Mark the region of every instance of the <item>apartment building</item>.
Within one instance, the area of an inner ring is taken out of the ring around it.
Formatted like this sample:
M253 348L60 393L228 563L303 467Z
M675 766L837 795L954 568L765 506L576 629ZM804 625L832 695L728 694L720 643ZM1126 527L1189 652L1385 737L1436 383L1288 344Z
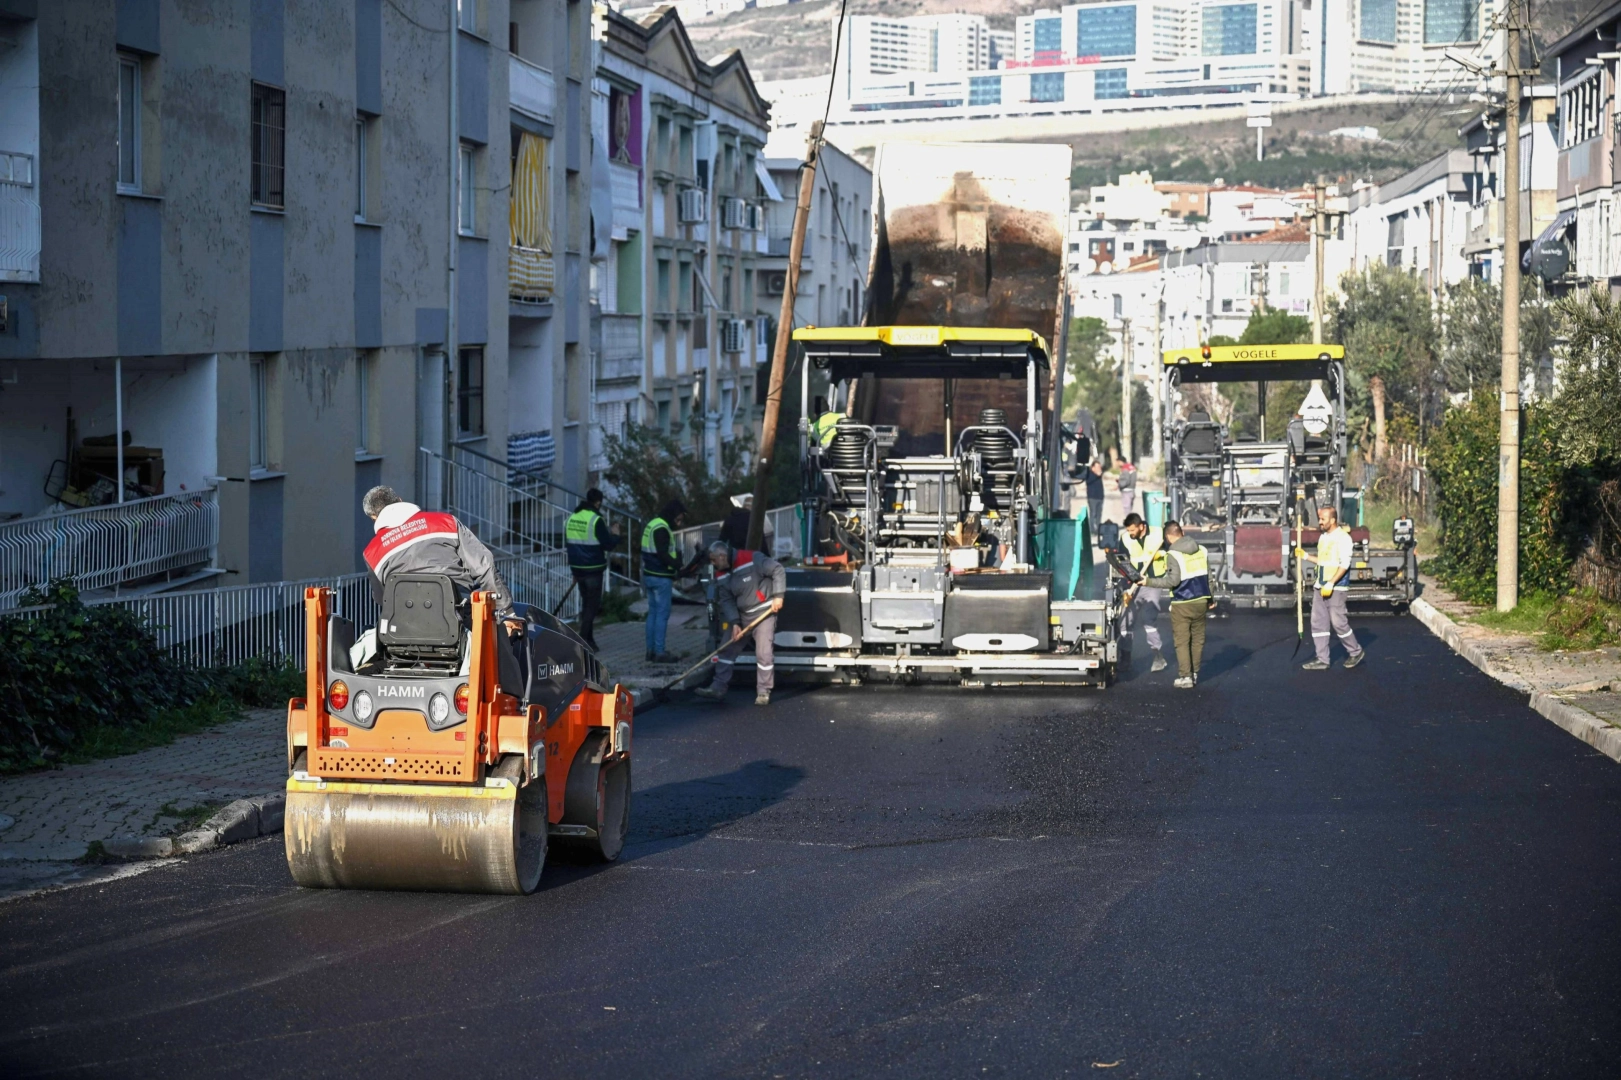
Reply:
M710 64L698 57L676 10L667 7L637 22L599 4L594 14L611 191L611 230L598 226L598 237L607 240L595 273L603 343L595 388L597 422L605 438L632 423L650 424L675 436L718 465L723 443L758 427L760 389L769 355L769 321L757 311L759 263L768 250L763 203L773 193L762 159L770 115L738 51Z
M210 575L229 585L354 572L370 532L357 497L379 481L409 494L433 483L419 446L446 457L465 450L501 458L510 432L560 426L563 373L541 378L523 358L509 370L509 328L551 325L556 356L566 356L568 254L587 235L584 103L568 73L585 71L589 27L567 15L567 0L123 0L78 4L0 0L0 508L0 528L26 531L34 515L124 499L134 514L196 516L207 542L131 569L191 585ZM540 136L554 232L532 242L537 256L509 264L509 192L518 131ZM526 281L520 301L503 281Z
M865 286L871 255L872 176L870 169L833 144L825 143L821 150L794 304L794 326L860 324L866 303ZM796 139L777 136L767 146L765 165L781 199L766 203L767 255L760 260L758 311L774 323L779 316L786 284L789 247L799 189L804 147Z
M1310 45L1315 71L1313 92L1319 96L1372 91L1436 91L1472 87L1476 77L1445 57L1445 49L1494 51L1489 46L1493 18L1500 6L1498 0L1312 0Z
M1467 251L1471 229L1470 208L1478 200L1481 181L1473 156L1466 150L1450 150L1384 185L1370 185L1350 194L1340 237L1344 244L1344 266L1332 269L1361 271L1377 263L1407 271L1423 282L1433 301L1440 302L1447 288L1471 275Z
M1560 289L1583 285L1608 285L1613 294L1621 284L1621 199L1618 195L1615 164L1617 63L1616 34L1621 31L1621 4L1609 4L1587 16L1571 33L1548 48L1541 69L1552 76L1558 109L1550 129L1556 138L1555 218L1540 229L1522 227L1522 239L1529 243L1526 258L1531 270Z

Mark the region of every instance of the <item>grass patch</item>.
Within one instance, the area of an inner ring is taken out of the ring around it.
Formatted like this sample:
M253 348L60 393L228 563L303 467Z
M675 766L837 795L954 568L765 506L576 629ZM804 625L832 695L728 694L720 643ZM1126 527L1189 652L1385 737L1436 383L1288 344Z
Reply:
M1518 605L1509 612L1486 611L1472 617L1471 622L1497 630L1530 635L1536 638L1539 647L1548 651L1582 651L1621 645L1621 605L1603 599L1590 591L1560 596L1537 593L1523 595Z
M173 823L168 830L170 835L177 836L197 828L203 824L224 806L225 802L209 802L192 805L179 805L172 802L164 805L159 811L154 820L171 819Z
M78 730L73 741L62 753L58 760L65 764L76 764L125 755L172 743L177 738L211 729L241 718L241 708L236 702L221 697L211 696L186 706L162 711L146 722L132 725L102 724L90 725ZM23 768L0 769L0 773L29 771L30 765Z

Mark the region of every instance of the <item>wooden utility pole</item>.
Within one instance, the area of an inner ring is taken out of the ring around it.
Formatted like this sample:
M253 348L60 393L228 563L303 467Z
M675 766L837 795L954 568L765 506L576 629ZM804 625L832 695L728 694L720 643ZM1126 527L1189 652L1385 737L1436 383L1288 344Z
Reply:
M823 139L823 123L817 120L812 126L807 145L806 159L800 174L800 185L791 237L785 285L776 332L760 443L755 463L756 473L748 536L749 550L758 550L763 542L764 521L780 414L782 393L794 319L794 310L808 220L813 200L819 154Z
M1325 183L1320 176L1314 185L1313 206L1313 227L1314 286L1312 316L1313 344L1322 344L1324 340L1325 268L1325 250L1327 235L1327 216L1325 206Z
M1519 214L1521 73L1520 68L1520 0L1507 0L1505 7L1505 141L1500 182L1503 203L1501 387L1496 610L1508 612L1518 604L1518 575L1520 379L1519 360L1520 241Z

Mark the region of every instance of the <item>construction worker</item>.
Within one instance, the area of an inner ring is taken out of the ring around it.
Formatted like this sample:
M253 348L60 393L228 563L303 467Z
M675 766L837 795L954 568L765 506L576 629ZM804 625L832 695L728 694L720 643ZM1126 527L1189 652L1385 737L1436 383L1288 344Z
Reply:
M1126 516L1122 533L1122 539L1131 563L1145 578L1165 573L1167 560L1162 530L1150 528L1140 514L1133 512ZM1168 666L1162 651L1163 641L1156 622L1164 601L1164 591L1144 583L1137 588L1127 613L1127 639L1140 617L1149 646L1154 653L1150 671L1159 672Z
M1173 684L1176 688L1190 688L1196 685L1205 639L1207 613L1212 601L1206 549L1185 535L1179 523L1173 520L1166 522L1162 533L1167 544L1164 574L1149 577L1145 583L1151 587L1171 590L1171 626L1178 663L1178 675Z
M1100 528L1103 520L1104 496L1103 465L1101 461L1093 461L1086 466L1082 475L1089 518L1089 528L1095 543L1100 534Z
M777 622L776 613L782 609L786 580L785 570L780 563L760 552L735 550L723 541L715 541L707 551L717 576L717 591L722 610L723 628L730 631L730 642L715 658L715 672L711 685L697 692L697 696L717 701L724 698L733 675L736 660L743 650L745 628L764 613L766 617L752 630L756 659L756 705L768 705L774 684L774 638Z
M812 425L812 443L824 448L830 445L835 436L838 422L846 417L844 413L831 410L825 398L817 396L814 400L814 412L816 417Z
M572 576L581 598L580 630L582 638L593 651L599 650L594 635L594 622L600 610L605 573L607 568L607 552L618 546L622 539L619 524L609 526L600 514L605 495L594 486L565 524L566 553Z
M1121 514L1130 515L1134 511L1135 493L1138 477L1137 468L1130 462L1122 459L1117 461L1117 486L1119 491L1121 503Z
M1348 529L1339 523L1337 511L1331 507L1320 507L1318 511L1319 535L1316 553L1312 555L1297 547L1297 559L1317 565L1317 588L1312 599L1312 630L1315 658L1303 664L1303 669L1314 671L1326 670L1330 665L1331 636L1338 636L1348 655L1342 666L1348 669L1357 667L1366 656L1349 624L1347 608L1348 575L1353 559L1353 541Z
M495 568L494 558L488 548L450 513L424 511L415 504L403 500L393 489L380 485L372 488L363 496L362 510L374 523L374 536L364 551L365 560L373 575L372 589L379 606L382 602L387 578L398 573L441 574L468 592L485 591L493 597L498 618L508 623L509 629L523 625L513 617L513 596Z
M666 631L671 608L674 581L681 571L682 565L674 534L685 519L685 508L679 499L671 499L644 527L641 543L643 585L648 605L646 629L646 660L658 663L672 663L680 658L665 651Z
M752 492L739 495L730 498L734 508L723 521L719 537L737 549L747 548L748 542L748 534L751 523L753 500ZM766 551L774 551L774 531L768 516L763 523L763 544Z

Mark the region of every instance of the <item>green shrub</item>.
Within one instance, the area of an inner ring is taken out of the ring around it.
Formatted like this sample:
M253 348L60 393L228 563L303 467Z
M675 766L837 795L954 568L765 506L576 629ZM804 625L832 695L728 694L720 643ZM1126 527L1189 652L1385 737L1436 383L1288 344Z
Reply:
M1427 565L1461 598L1481 604L1493 600L1496 588L1499 415L1496 397L1480 393L1467 403L1448 410L1429 454L1429 472L1436 489L1441 532L1441 555ZM1570 588L1570 570L1581 539L1578 523L1580 503L1586 492L1586 477L1563 466L1558 457L1554 431L1545 408L1531 405L1523 410L1521 438L1519 586L1522 592L1566 593Z

